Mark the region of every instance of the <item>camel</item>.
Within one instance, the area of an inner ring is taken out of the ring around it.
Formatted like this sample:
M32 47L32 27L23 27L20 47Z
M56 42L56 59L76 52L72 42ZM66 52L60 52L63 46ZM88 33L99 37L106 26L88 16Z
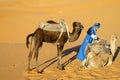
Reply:
M52 43L52 44L56 43L57 49L58 66L57 68L61 69L59 70L64 70L64 67L63 67L61 59L62 59L62 54L63 48L65 43L69 40L69 42L73 42L77 40L79 37L83 28L84 28L83 25L82 26L80 22L73 22L73 29L72 33L65 31L67 30L63 30L61 33L60 30L49 30L41 28L41 27L45 27L46 26L41 26L41 24L39 28L37 28L35 32L30 34L26 37L26 45L29 49L29 39L31 36L30 51L28 57L28 66L27 70L29 71L31 70L30 66L30 62L32 58L33 53L34 53L35 65L35 67L37 71L39 70L38 67L38 51L40 47L42 47L43 42ZM60 24L54 21L50 20L48 21L46 21L46 23L54 27L55 25L59 25ZM69 33L69 35L67 34ZM58 26L57 27L58 29Z
M115 45L116 45L117 37L116 35L112 35L110 41L110 45L104 40L92 43L85 49L87 49L86 52L86 56L87 54L85 61L84 59L82 66L83 64L83 68L87 69L98 68L110 65L113 63L113 60L116 48Z

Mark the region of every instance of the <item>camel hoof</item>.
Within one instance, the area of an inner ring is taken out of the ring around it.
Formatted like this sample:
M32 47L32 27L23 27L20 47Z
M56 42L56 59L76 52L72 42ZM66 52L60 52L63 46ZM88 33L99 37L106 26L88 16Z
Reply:
M66 69L62 66L61 66L56 67L60 70L64 70Z
M41 74L45 71L44 70L40 70L42 71L38 71L36 72Z
M86 69L86 67L84 66L79 66L81 67L79 68Z
M32 69L28 68L27 67L27 71L32 71Z

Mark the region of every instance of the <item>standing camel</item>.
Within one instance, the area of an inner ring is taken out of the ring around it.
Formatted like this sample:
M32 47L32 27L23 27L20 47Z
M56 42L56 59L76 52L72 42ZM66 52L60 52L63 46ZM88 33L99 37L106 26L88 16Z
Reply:
M110 41L110 46L104 41L100 42L96 42L89 45L90 47L91 45L90 49L88 48L87 47L86 53L87 55L85 61L84 59L83 67L89 69L94 68L98 68L110 65L111 64L112 64L115 52L116 46L115 45L117 40L117 36L116 35L112 35ZM106 43L103 43L104 42Z
M35 65L37 72L38 70L38 51L40 47L42 47L43 42L52 43L56 43L57 47L57 51L58 51L57 55L58 59L58 67L60 70L64 70L64 67L62 65L62 60L61 62L63 48L65 43L69 40L69 42L73 42L77 40L78 39L80 34L81 34L82 29L84 28L83 25L82 26L80 22L73 22L73 29L72 33L70 33L66 31L68 30L63 30L61 35L61 31L57 30L48 30L40 27L44 27L46 26L41 26L41 24L39 28L37 28L35 32L30 34L26 37L26 46L29 47L28 45L29 43L29 37L33 37L31 39L30 47L30 51L28 57L28 68L29 72L31 70L30 66L30 62L32 58L33 53L34 53ZM56 26L54 25L59 25L60 23L55 22L50 20L50 21L45 22L49 25L53 26L54 27L50 29L52 29ZM48 28L50 27L48 26L47 26ZM69 33L69 35L67 34ZM57 27L58 29L58 26Z

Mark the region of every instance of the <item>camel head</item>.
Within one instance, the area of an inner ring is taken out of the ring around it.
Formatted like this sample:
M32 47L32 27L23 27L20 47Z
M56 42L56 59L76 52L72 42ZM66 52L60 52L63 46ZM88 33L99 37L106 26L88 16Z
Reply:
M79 22L73 22L73 29L77 28L82 29L84 28L82 24Z
M111 42L114 42L112 41L116 42L118 37L117 38L117 34L116 36L115 34L111 36Z
M73 30L71 34L70 32L70 37L69 42L71 42L76 41L79 37L81 33L81 32L84 28L84 26L79 22L73 22Z

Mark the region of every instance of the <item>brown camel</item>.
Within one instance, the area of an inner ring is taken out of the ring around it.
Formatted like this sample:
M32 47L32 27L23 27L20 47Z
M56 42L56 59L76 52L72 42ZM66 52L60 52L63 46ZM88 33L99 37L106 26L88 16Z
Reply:
M28 68L29 72L31 70L30 66L30 62L32 58L33 53L34 53L35 65L37 72L38 70L38 51L40 47L42 47L43 42L52 43L57 43L56 46L57 44L57 48L58 54L57 52L58 62L58 67L60 70L64 70L64 67L62 65L62 60L61 62L62 55L62 51L65 43L69 40L69 42L71 42L75 41L79 38L79 34L80 35L83 28L84 28L83 25L82 26L80 22L73 22L73 29L72 33L71 33L67 32L68 31L63 31L62 34L61 33L59 30L57 31L46 30L42 28L40 28L41 26L39 28L38 27L34 33L30 34L26 37L26 46L29 47L28 45L29 43L29 37L33 37L31 39L30 47L30 51L28 57ZM51 20L49 21L47 21L47 23L54 27L54 25L60 24L56 22L55 22ZM68 34L68 33L69 33L69 37ZM61 36L59 35L61 34Z
M112 35L110 41L110 47L105 41L105 40L93 43L88 46L91 46L90 49L88 47L87 49L89 49L89 50L86 50L87 56L85 60L83 62L83 67L87 69L96 68L98 68L110 65L111 63L112 65L114 55L115 53L115 49L116 49L115 45L117 40L117 36L116 35Z

